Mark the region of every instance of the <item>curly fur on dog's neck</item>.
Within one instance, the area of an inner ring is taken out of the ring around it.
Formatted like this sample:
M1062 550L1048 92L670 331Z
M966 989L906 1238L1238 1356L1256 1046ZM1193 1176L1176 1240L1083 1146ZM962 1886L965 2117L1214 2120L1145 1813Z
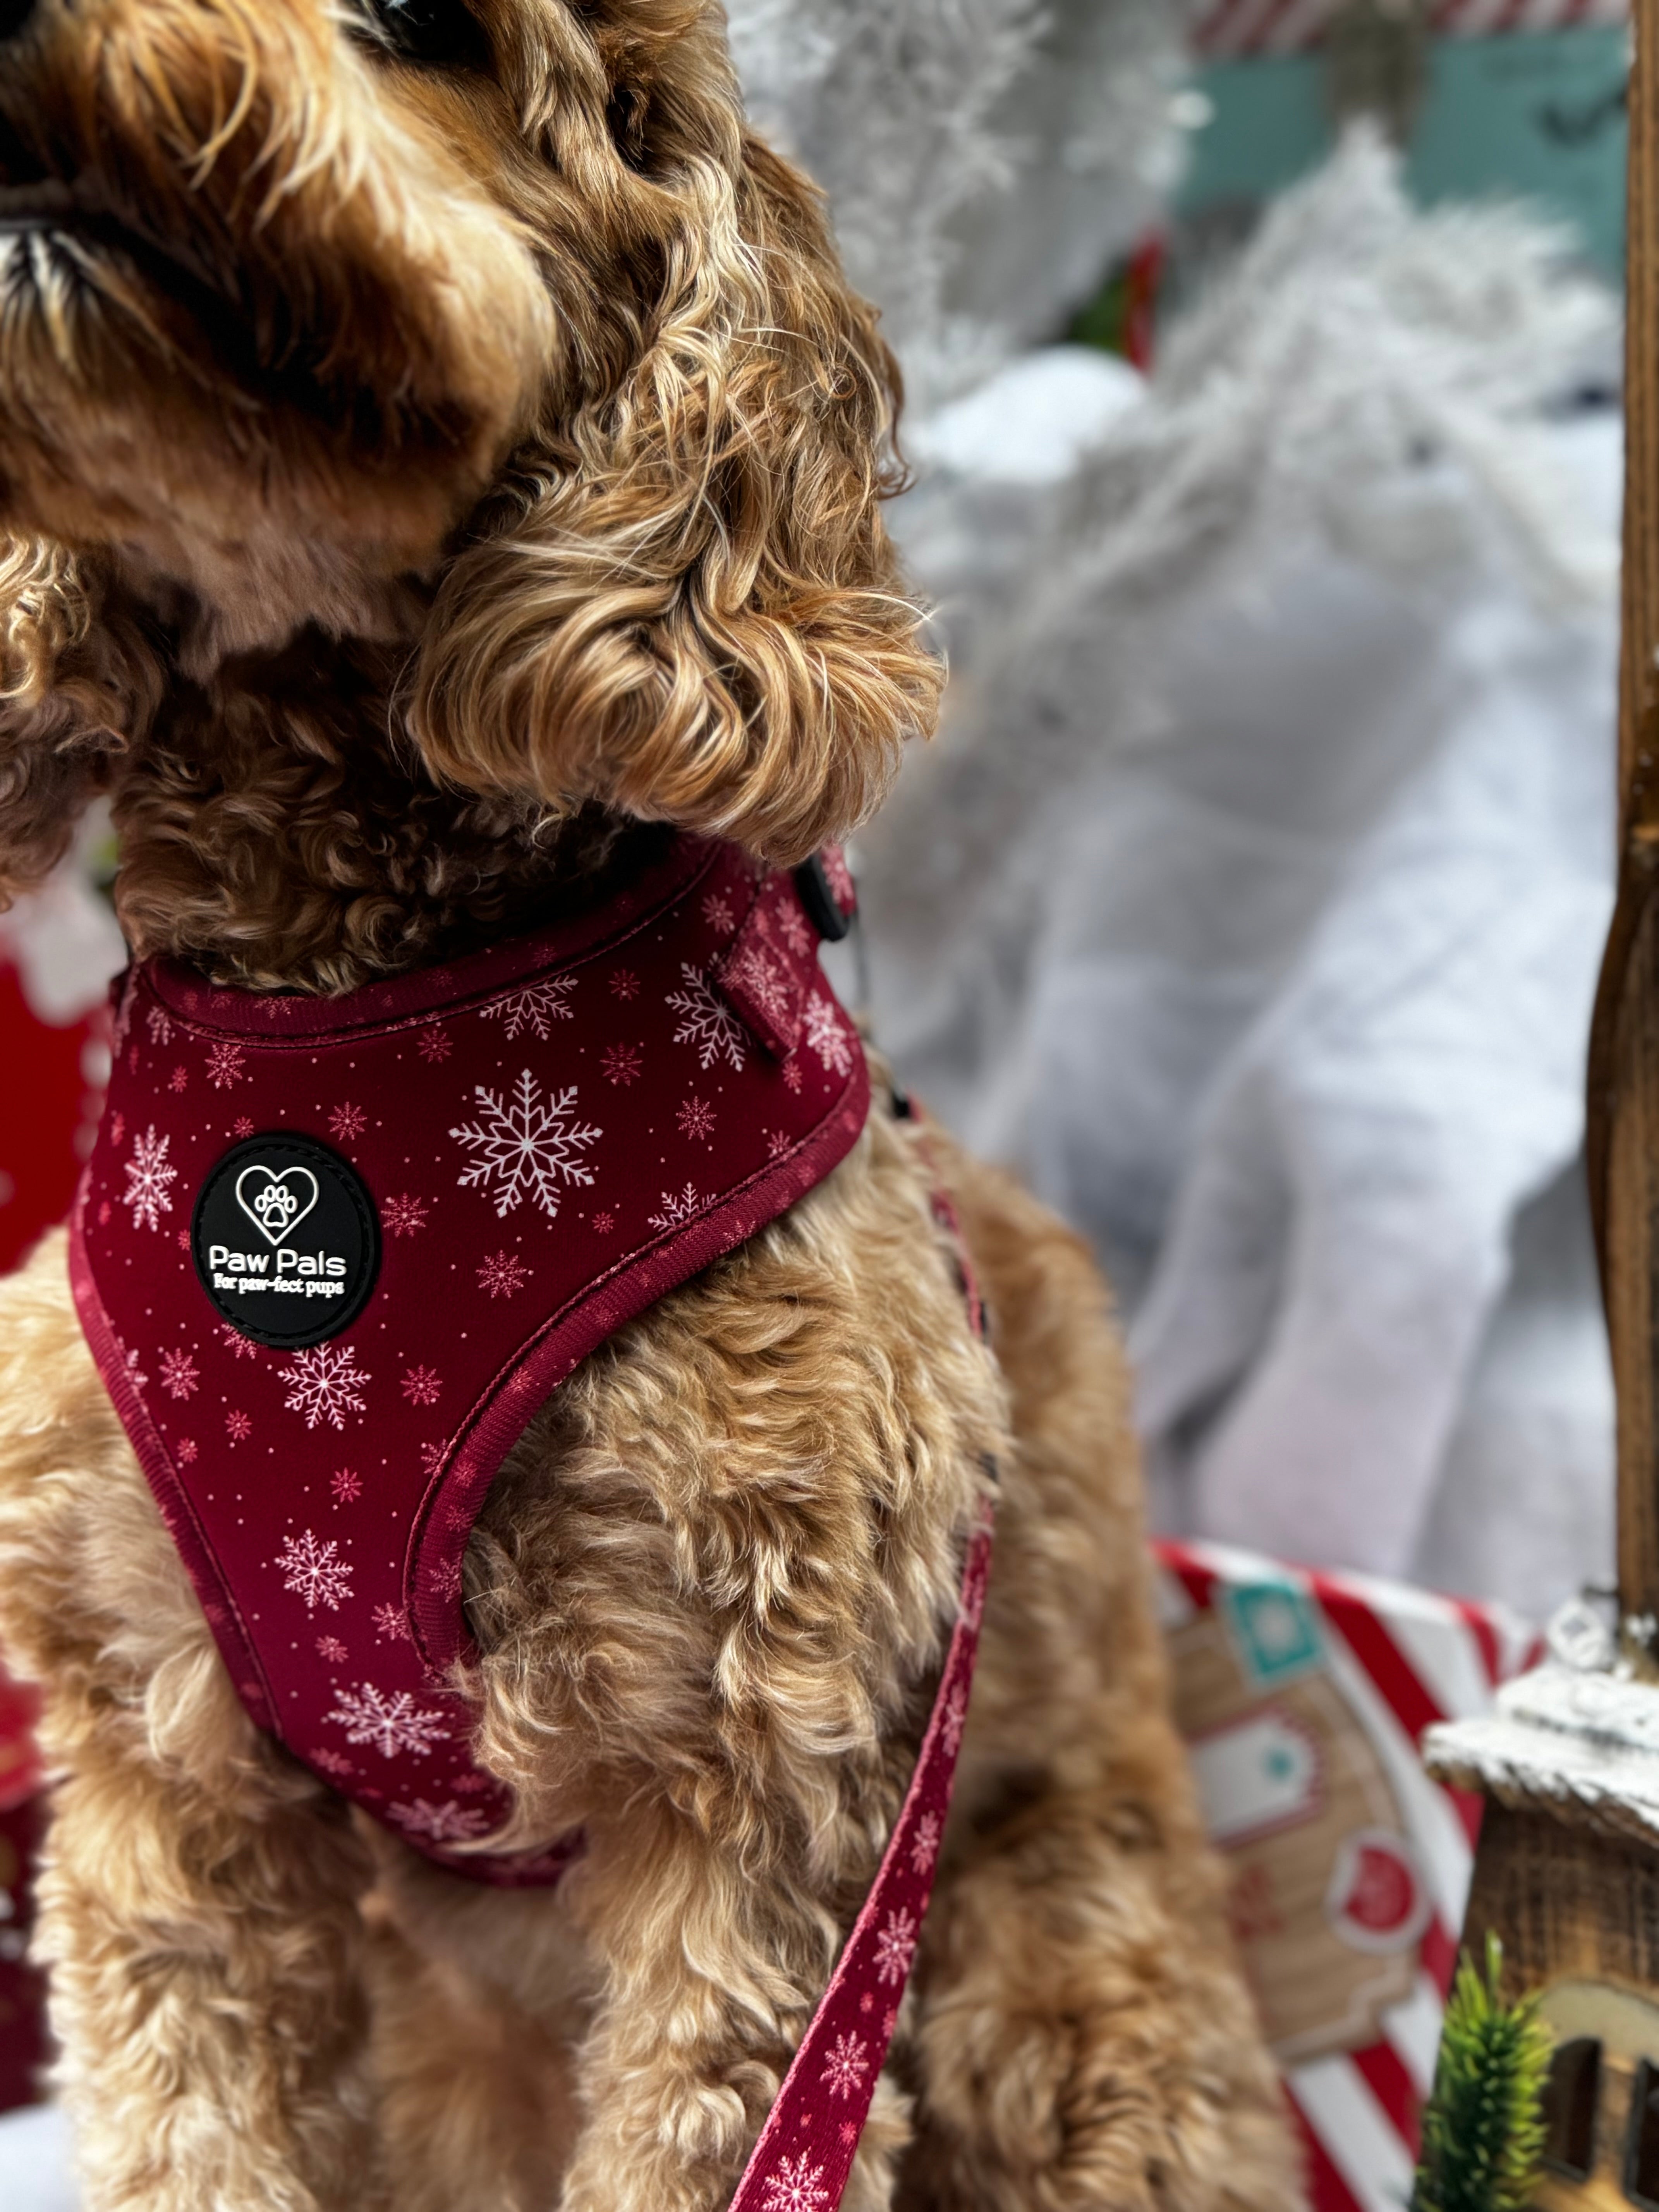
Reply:
M328 994L447 957L588 904L665 833L623 823L595 805L556 822L532 799L479 795L441 788L398 731L395 694L408 647L325 637L310 629L282 652L233 657L198 683L173 678L158 720L119 776L113 807L123 851L117 908L135 950L185 958L219 982Z

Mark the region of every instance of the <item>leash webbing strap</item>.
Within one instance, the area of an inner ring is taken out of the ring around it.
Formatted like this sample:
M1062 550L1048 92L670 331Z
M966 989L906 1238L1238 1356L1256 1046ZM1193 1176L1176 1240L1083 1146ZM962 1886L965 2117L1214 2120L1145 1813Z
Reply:
M966 1548L959 1612L917 1763L874 1882L793 2059L730 2204L730 2212L836 2212L844 2192L872 2097L895 2029L933 1884L971 1689L992 1553L992 1507L987 1500ZM981 1334L982 1310L950 1200L939 1194L934 1211L957 1239L972 1323Z

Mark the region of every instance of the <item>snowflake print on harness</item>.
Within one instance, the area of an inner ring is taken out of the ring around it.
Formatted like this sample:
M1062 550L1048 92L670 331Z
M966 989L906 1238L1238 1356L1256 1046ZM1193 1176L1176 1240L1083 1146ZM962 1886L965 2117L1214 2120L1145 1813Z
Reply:
M814 992L806 1006L805 1041L828 1073L845 1076L853 1065L852 1048L843 1028L836 1018L837 1011L832 1000Z
M135 1136L131 1159L123 1164L129 1185L120 1201L132 1209L134 1225L159 1231L161 1214L173 1210L170 1187L178 1178L179 1170L167 1162L170 1135L157 1135L153 1124L141 1135Z
M870 2067L866 2040L854 2034L837 2034L834 2046L826 2057L821 2080L833 2095L849 2100L862 2086Z
M199 1371L191 1353L179 1349L168 1349L161 1354L160 1367L161 1385L174 1400L185 1400L193 1395L198 1387Z
M387 1759L404 1753L426 1756L434 1743L451 1740L441 1713L418 1707L407 1690L387 1693L372 1683L362 1682L352 1689L334 1688L335 1710L326 1716L329 1722L344 1727L349 1742L374 1745Z
M368 1373L356 1368L352 1346L322 1346L296 1352L290 1365L279 1371L279 1379L291 1385L285 1407L303 1413L308 1430L324 1422L343 1431L347 1412L361 1415L367 1410L360 1389L371 1379Z
M437 1844L455 1843L474 1839L489 1826L488 1815L481 1808L463 1807L453 1797L438 1806L417 1796L411 1805L392 1805L390 1816L410 1836L419 1836Z
M689 1182L679 1194L665 1192L662 1195L661 1212L648 1218L650 1227L665 1231L680 1226L694 1218L701 1209L702 1201L695 1186Z
M566 1002L576 982L574 976L544 980L513 992L481 1010L482 1018L503 1021L507 1041L515 1041L524 1029L528 1029L538 1040L546 1041L553 1021L574 1019L573 1010Z
M735 1073L741 1073L746 1061L747 1036L736 1017L696 968L684 962L680 969L684 988L667 994L666 1004L683 1017L672 1041L691 1045L697 1051L700 1066L706 1071L723 1058Z
M507 1096L479 1085L473 1094L482 1111L478 1120L450 1128L449 1135L477 1157L458 1179L459 1186L478 1188L493 1196L498 1219L529 1198L551 1221L558 1213L562 1185L592 1185L594 1173L578 1157L602 1136L602 1129L574 1120L577 1091L574 1085L543 1098L538 1083L526 1068Z
M349 1101L335 1106L328 1116L328 1127L336 1141L343 1144L353 1142L361 1137L368 1126L368 1116L362 1109Z
M310 1614L320 1602L334 1612L352 1595L349 1585L353 1565L339 1558L336 1540L319 1540L309 1528L298 1537L284 1536L281 1553L273 1564L284 1576L283 1588L301 1596Z
M807 2153L803 2152L797 2158L783 2157L775 2169L765 2177L763 2212L818 2212L831 2203L831 2192L819 2185L823 2181L823 2166L809 2166Z
M778 960L763 945L752 942L744 945L731 963L729 973L732 982L745 990L765 1018L782 1035L787 1037L797 1018L790 982Z
M693 1140L708 1142L717 1118L714 1108L699 1097L687 1097L677 1111L677 1125L682 1134Z
M392 1237L411 1236L427 1226L428 1202L404 1194L386 1199L381 1207L382 1227Z
M493 1299L514 1297L529 1279L530 1269L514 1255L503 1250L489 1255L480 1264L477 1271L478 1288Z
M876 1967L879 1981L902 1984L908 1974L917 1945L917 1924L914 1917L902 1908L889 1911L885 1923L877 1936Z
M227 1089L234 1086L246 1073L242 1047L230 1041L222 1041L212 1047L208 1055L207 1072L214 1089Z

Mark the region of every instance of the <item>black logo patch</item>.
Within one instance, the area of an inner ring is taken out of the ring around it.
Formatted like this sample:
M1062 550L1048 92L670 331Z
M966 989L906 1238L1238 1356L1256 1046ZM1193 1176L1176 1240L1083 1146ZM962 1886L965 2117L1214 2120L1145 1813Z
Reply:
M198 1197L192 1218L191 1249L198 1278L216 1310L240 1333L258 1343L281 1349L318 1346L339 1334L359 1316L374 1287L380 1261L380 1224L362 1179L348 1163L312 1139L276 1132L240 1141L216 1164Z

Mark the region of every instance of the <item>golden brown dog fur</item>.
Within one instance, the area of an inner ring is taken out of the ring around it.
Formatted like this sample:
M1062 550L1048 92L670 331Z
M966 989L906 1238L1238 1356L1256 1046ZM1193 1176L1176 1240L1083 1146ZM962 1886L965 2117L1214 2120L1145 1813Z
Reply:
M76 2114L88 2212L714 2212L727 2197L871 1875L902 1795L951 1616L962 1537L994 1464L1002 1471L997 1556L957 1795L916 1978L846 2201L853 2212L1280 2212L1298 2197L1278 2093L1228 1953L1150 1620L1124 1378L1101 1286L1078 1245L1010 1184L879 1109L844 1165L788 1215L609 1342L544 1407L496 1481L466 1559L479 1759L516 1790L516 1841L586 1827L588 1853L556 1892L501 1893L443 1875L355 1815L247 1722L78 1332L56 1238L0 1296L0 1636L48 1688L46 1743L60 1778L40 1897L62 2087ZM597 896L648 821L715 831L790 861L866 814L938 692L880 526L896 382L868 312L845 290L811 188L745 132L715 15L701 0L471 0L477 65L414 66L325 0L45 0L0 60L0 877L21 885L52 863L88 794L107 790L123 841L118 905L131 940L252 987L338 992ZM957 1195L994 1320L994 1359L973 1340L928 1192L939 1175Z

